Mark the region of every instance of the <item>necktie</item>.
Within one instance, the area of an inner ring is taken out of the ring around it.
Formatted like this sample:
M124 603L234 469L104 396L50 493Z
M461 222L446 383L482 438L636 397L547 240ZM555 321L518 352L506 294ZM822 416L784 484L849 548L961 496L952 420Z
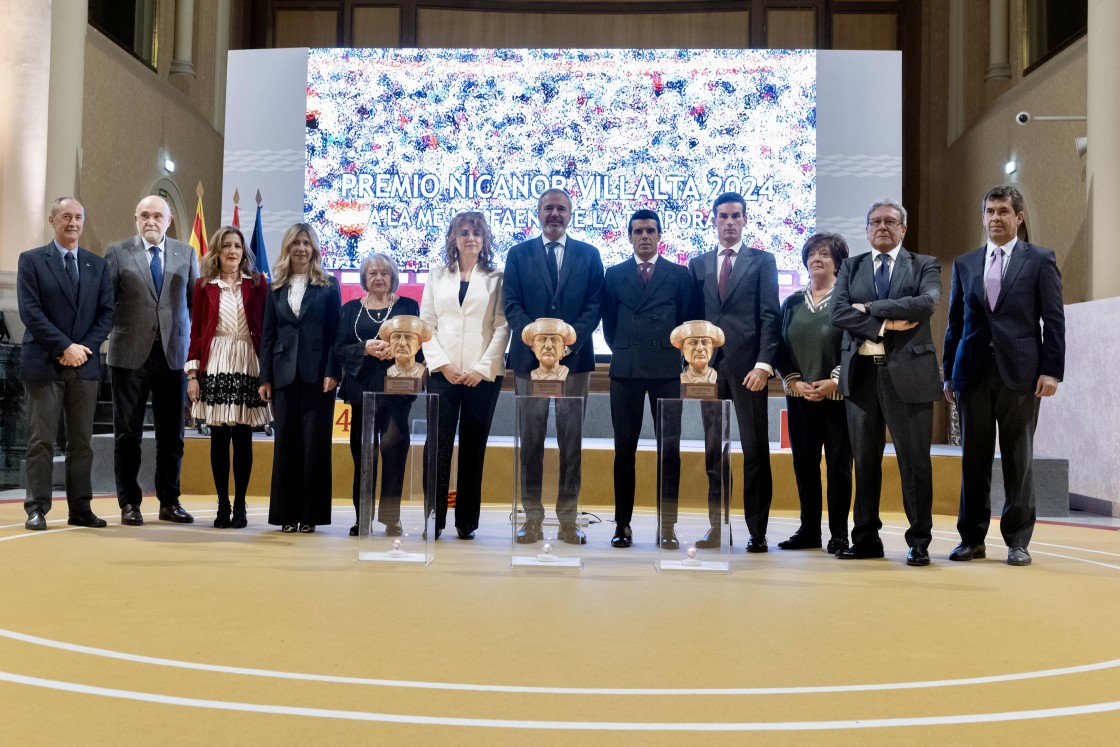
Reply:
M720 300L723 301L727 295L728 287L732 269L732 264L731 259L734 253L730 248L725 248L721 253L724 258L718 280L718 292Z
M889 272L889 264L890 258L889 254L880 254L877 258L880 264L875 274L875 283L877 298L882 299L888 298L890 277Z
M152 278L155 287L157 299L161 295L163 280L163 269L160 259L158 246L153 246L148 249L152 256L150 267Z
M648 285L652 263L648 262L644 262L640 264L640 275L643 286Z
M76 261L74 253L69 251L64 254L65 260L64 265L69 281L72 293L77 298L79 283Z
M1002 259L1003 251L1001 247L998 247L994 250L993 255L985 281L985 288L990 308L994 311L999 295L1001 287L1002 273Z
M558 271L555 250L559 242L549 242L546 246L546 262L553 289L556 289L558 285Z

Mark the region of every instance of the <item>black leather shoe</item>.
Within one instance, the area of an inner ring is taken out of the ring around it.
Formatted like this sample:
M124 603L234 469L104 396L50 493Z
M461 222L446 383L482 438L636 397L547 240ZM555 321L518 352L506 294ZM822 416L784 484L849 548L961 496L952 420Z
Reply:
M47 529L47 523L44 514L38 511L33 511L28 516L25 522L25 529L30 530L43 530Z
M821 549L821 537L804 534L797 532L788 539L777 544L779 548L784 550Z
M930 563L930 558L928 552L925 548L917 547L911 547L907 555L906 564L912 566L928 566Z
M661 548L671 550L679 549L679 540L675 532L675 527L671 526L663 526L661 530L660 544Z
M230 524L231 528L238 529L247 527L247 517L246 506L244 500L239 500L234 503L232 510L232 516Z
M627 548L632 546L632 531L630 525L621 525L616 527L615 534L610 543L612 547L619 548Z
M68 519L67 524L75 526L79 526L91 528L103 528L107 526L107 522L91 512L83 514L75 515L71 515Z
M403 533L403 526L399 521L392 524L387 524L385 527L385 536L401 536Z
M194 519L192 515L185 511L180 504L176 504L165 506L161 506L158 516L159 520L168 521L175 523L193 523Z
M292 524L284 524L281 529L282 533L295 533L297 530L297 526Z
M833 537L827 542L826 551L829 554L834 555L841 551L849 548L849 543L846 537Z
M950 552L949 559L952 561L970 561L974 559L982 559L986 557L986 547L984 544L970 545L962 542Z
M144 524L144 519L138 507L131 504L126 504L122 507L121 522L124 525L139 526Z
M349 531L349 536L358 536L359 532L358 525L353 525Z
M836 557L842 559L864 559L883 558L885 555L882 541L878 541L864 545L854 545L844 549L836 553Z
M1014 566L1029 566L1032 562L1031 556L1025 547L1011 547L1008 552L1008 557L1007 564Z
M768 552L768 546L766 536L760 537L751 537L748 541L746 548L746 552L751 553L764 553Z
M300 523L298 529L299 533L315 533L316 529L315 525L306 524Z
M529 544L543 540L543 534L540 522L534 521L527 521L517 530L515 538L517 543L522 544Z
M571 544L586 544L587 540L585 533L579 529L576 523L572 522L562 522L557 536L559 540Z
M696 548L701 549L719 549L721 542L721 530L717 527L711 527L701 538L694 543Z
M231 528L231 517L229 505L227 502L224 506L219 505L213 524L214 528Z
M457 535L460 540L473 540L475 537L475 530L471 529L465 529L457 528Z

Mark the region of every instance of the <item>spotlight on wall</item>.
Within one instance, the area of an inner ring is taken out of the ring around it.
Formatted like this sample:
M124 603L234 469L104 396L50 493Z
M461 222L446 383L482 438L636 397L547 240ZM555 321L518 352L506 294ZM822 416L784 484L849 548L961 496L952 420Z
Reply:
M1017 168L1017 162L1014 160L1010 160L1005 163L1004 170L1005 174L1010 176L1016 172Z
M1079 157L1084 157L1087 152L1087 137L1083 136L1074 139L1074 144Z
M175 162L169 158L165 158L163 162L163 167L165 171L169 174L174 173L176 166Z

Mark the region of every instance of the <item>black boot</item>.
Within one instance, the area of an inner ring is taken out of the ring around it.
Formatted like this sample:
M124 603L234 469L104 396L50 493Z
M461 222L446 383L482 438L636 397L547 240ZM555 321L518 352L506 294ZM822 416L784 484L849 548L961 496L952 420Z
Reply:
M213 523L214 528L228 528L231 526L230 513L230 504L228 499L218 498L218 504L217 513Z
M241 498L236 498L233 505L231 526L236 529L246 528L247 524L246 507L245 500L242 496Z

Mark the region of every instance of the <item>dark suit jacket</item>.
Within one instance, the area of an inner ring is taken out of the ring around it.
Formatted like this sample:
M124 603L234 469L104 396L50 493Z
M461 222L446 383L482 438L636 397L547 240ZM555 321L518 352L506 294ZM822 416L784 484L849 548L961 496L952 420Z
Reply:
M195 282L190 345L187 361L199 361L198 372L205 372L211 346L219 320L220 304L220 290L217 284L205 278L200 278ZM240 287L244 312L250 337L256 352L260 354L263 311L269 288L265 275L257 274L251 279L243 278Z
M262 340L260 354L260 383L272 383L273 389L285 387L299 380L310 384L328 377L339 379L339 364L333 352L333 346L337 333L341 304L340 290L337 280L331 276L329 287L309 284L300 305L300 317L294 315L288 302L289 283L267 294L262 325Z
M727 297L721 302L718 291L718 256L715 250L694 257L688 264L693 283L693 319L705 319L721 328L725 335L725 345L717 350L713 362L721 379L726 378L738 386L759 361L774 367L781 339L780 330L781 317L777 291L778 283L775 258L770 254L744 245L734 263L728 285Z
M978 384L987 367L989 348L993 349L999 374L1007 388L1016 391L1034 391L1039 376L1046 375L1061 380L1064 374L1065 330L1061 277L1053 251L1018 240L1007 259L999 296L994 311L990 308L984 289L985 246L962 255L953 263L949 313L944 350L944 376L957 390L966 391Z
M530 323L541 317L560 318L572 325L578 335L571 354L560 361L573 373L591 372L595 367L592 335L600 321L599 295L603 280L603 267L599 251L594 246L568 237L558 278L558 288L553 288L545 262L544 241L539 237L512 247L507 257L503 291L503 304L511 335L508 367L520 374L527 374L539 366L531 348L521 341L522 330Z
M887 355L887 368L900 400L910 403L933 402L941 397L941 379L929 322L938 305L941 294L940 265L935 257L910 253L904 247L899 251L891 277L888 299L877 300L873 278L876 250L843 260L834 290L831 316L834 325L844 330L841 358L840 394L850 397L853 365L864 340L878 341L879 330L886 319L899 319L919 322L918 326L910 330L885 332L883 340ZM852 307L856 303L871 304L870 313L863 313Z
M64 367L57 359L73 343L83 344L94 353L76 370L81 379L98 380L100 373L100 347L107 337L113 323L113 298L111 281L104 258L79 247L75 258L78 264L79 284L78 298L74 299L62 260L53 241L48 245L20 253L17 267L17 294L20 317L26 327L21 350L21 380L28 383L44 384L55 380Z
M604 336L612 352L610 371L611 378L678 378L682 368L681 352L670 343L670 334L675 327L689 319L691 299L691 278L686 268L662 257L654 263L648 286L642 284L636 262L632 257L607 269L602 289L600 307L602 311Z

